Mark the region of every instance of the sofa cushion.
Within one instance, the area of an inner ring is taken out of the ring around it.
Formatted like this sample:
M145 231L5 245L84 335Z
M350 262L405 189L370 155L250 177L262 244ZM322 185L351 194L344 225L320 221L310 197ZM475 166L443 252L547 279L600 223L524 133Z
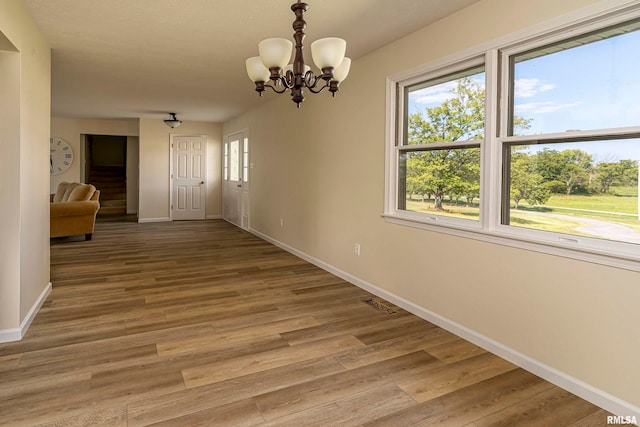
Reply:
M87 201L91 199L96 189L93 185L74 182L61 182L58 186L57 190L51 202Z
M72 191L78 183L61 182L58 186L57 190L52 201L57 202L67 201L68 198Z
M85 201L90 200L96 189L93 185L87 184L78 184L73 189L69 195L67 202L80 201Z

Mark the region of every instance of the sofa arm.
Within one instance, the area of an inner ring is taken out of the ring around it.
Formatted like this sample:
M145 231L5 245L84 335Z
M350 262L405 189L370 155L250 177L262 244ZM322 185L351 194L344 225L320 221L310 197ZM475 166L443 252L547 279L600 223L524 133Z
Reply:
M100 206L98 201L88 201L62 202L54 202L50 203L50 218L68 216L91 215L95 215Z

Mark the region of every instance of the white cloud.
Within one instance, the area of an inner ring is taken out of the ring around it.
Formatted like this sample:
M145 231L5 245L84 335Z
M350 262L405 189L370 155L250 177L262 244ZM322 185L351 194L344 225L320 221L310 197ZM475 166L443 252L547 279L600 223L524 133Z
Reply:
M457 80L447 82L443 83L416 91L410 94L411 99L418 104L441 104L446 101L455 97L453 91L457 88L458 84ZM485 86L484 78L473 78L472 81L483 89Z
M536 78L528 79L523 79L515 80L515 94L516 98L521 97L532 97L536 95L541 92L545 92L554 89L555 85L551 83L547 83L543 82Z
M440 104L449 99L453 98L455 96L451 93L457 87L457 82L453 81L422 89L411 94L411 97L415 97L415 102L419 104L431 104L435 103Z
M536 102L520 104L515 105L515 112L520 114L525 113L530 113L541 114L553 112L560 110L574 107L581 104L577 102L573 103L565 103L559 104L552 101L548 101L544 102Z

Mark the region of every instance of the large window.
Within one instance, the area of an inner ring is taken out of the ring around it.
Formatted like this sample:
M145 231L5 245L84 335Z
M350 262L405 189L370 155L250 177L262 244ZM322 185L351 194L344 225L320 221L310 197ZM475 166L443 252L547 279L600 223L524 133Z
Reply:
M568 23L566 30L551 27L544 37L516 40L511 44L483 51L389 79L390 107L387 152L387 183L385 216L389 221L486 240L623 266L640 270L640 220L638 196L638 165L640 158L640 40L640 8L583 23Z
M485 120L485 75L483 66L477 66L439 78L422 82L406 87L404 96L406 116L403 138L398 157L400 176L398 192L398 208L402 210L474 220L479 220L480 187L480 144L484 138Z

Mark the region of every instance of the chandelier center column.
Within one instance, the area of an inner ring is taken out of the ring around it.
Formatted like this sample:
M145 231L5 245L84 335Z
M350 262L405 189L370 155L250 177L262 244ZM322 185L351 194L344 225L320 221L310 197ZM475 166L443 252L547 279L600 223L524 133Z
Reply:
M292 96L293 100L298 106L304 99L302 87L304 87L304 73L303 42L305 35L304 31L306 27L306 23L304 20L303 15L307 10L308 6L306 3L298 2L291 6L291 9L294 13L296 17L292 26L295 32L293 36L295 43L295 54L293 64L294 83L292 90Z

